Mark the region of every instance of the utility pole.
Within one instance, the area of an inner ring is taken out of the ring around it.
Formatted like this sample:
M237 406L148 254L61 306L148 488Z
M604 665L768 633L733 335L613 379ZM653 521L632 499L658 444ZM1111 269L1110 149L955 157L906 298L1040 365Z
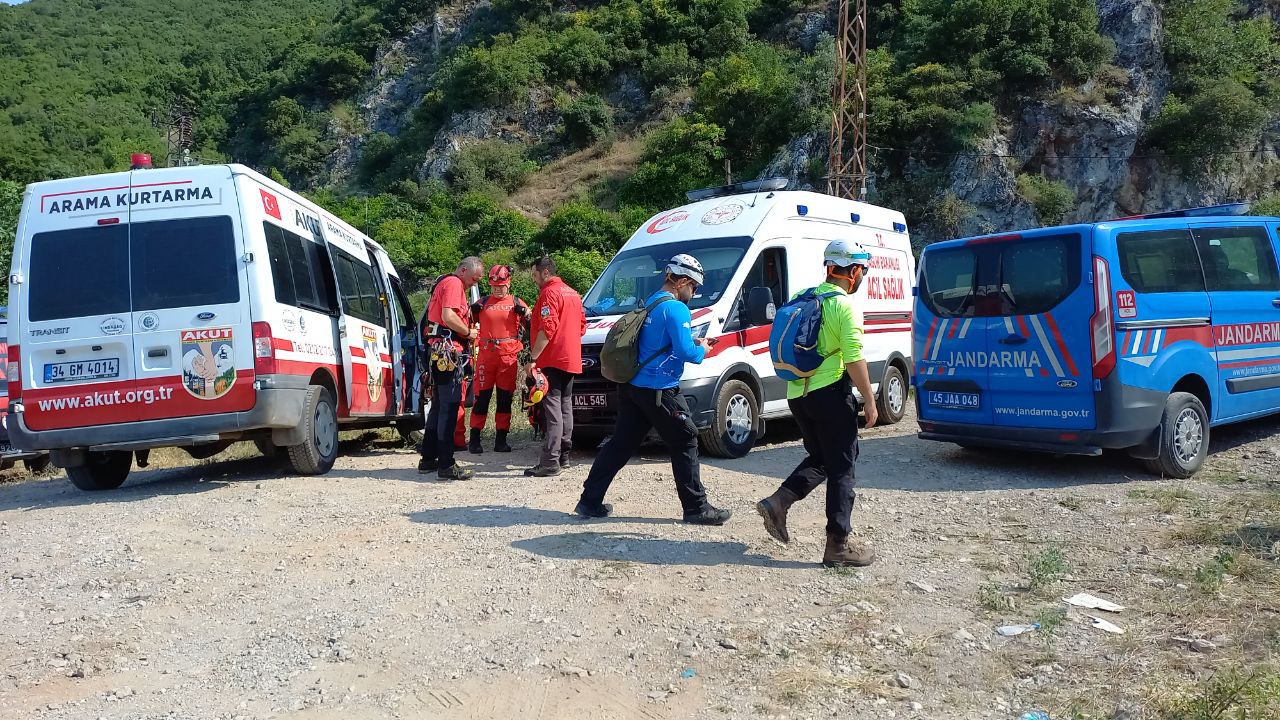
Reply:
M828 194L855 200L865 200L867 176L867 0L836 0L838 4L838 18L836 32L836 66L833 90L833 112L829 148L828 175Z
M199 160L191 154L191 149L194 144L194 120L190 111L179 106L173 106L166 115L161 115L159 111L152 111L152 126L164 131L166 140L166 167L197 165Z

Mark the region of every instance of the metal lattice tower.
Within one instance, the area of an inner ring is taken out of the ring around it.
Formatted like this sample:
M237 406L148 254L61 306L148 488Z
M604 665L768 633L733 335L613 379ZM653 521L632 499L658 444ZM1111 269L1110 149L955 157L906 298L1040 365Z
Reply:
M180 106L175 106L165 115L153 110L152 117L153 126L164 131L166 142L166 167L172 167L198 164L198 157L192 155L191 150L194 144L194 120L190 111Z
M836 66L833 90L833 114L830 138L828 168L828 194L856 200L865 199L867 174L867 0L837 0L839 6L836 39Z

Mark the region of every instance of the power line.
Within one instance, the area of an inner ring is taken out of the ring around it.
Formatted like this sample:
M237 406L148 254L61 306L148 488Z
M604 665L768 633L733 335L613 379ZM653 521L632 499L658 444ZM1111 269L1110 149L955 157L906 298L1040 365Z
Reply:
M915 155L931 155L935 156L1035 160L1094 159L1112 159L1127 160L1150 159L1191 158L1202 158L1224 156L1247 155L1268 151L1268 148L1258 147L1247 150L1236 150L1200 153L1168 153L1121 155L1019 155L995 153L963 152L951 152L867 145L869 149L880 151L905 153Z

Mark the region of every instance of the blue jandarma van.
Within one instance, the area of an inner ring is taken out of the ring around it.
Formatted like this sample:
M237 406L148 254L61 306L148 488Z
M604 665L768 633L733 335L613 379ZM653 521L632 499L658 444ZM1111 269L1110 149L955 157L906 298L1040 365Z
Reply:
M1280 218L1242 217L1247 205L1229 205L943 242L928 246L922 254L913 325L914 375L921 437L976 447L1008 447L1068 454L1098 455L1105 449L1126 449L1157 473L1184 479L1199 470L1207 455L1210 427L1280 412L1280 272L1277 268Z

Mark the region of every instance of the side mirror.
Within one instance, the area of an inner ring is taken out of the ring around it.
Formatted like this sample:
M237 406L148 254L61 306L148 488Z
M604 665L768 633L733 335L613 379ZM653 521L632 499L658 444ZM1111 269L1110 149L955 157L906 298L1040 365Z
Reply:
M753 287L747 295L746 312L748 324L752 326L759 326L771 324L776 314L776 308L771 289L766 287Z

